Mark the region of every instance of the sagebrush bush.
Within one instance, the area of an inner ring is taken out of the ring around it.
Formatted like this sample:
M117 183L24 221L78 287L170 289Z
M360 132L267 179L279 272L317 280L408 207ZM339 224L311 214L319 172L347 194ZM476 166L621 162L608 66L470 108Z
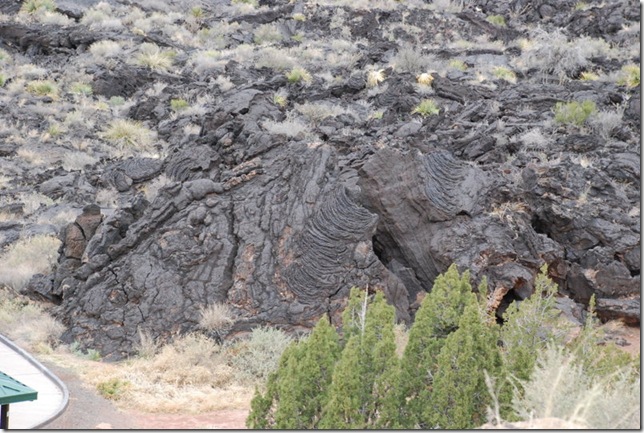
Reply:
M287 52L271 46L261 48L255 60L255 67L260 68L265 67L279 71L286 71L291 69L296 66L296 59Z
M279 329L264 327L258 327L253 330L249 338L235 343L228 349L231 354L231 364L236 369L235 376L240 382L253 384L266 382L270 373L276 370L281 356L284 351L291 343L294 340Z
M254 42L259 45L264 44L277 42L282 41L283 37L281 33L277 27L273 24L263 24L258 26L254 32Z
M551 344L539 354L536 367L529 380L521 383L523 392L514 394L513 407L522 419L547 418L553 417L563 419L593 429L640 429L640 389L639 372L626 369L614 369L613 373L601 379L593 379L574 355L561 346Z
M611 135L613 131L622 125L623 111L623 107L621 107L615 111L607 111L603 110L592 113L589 117L587 122L596 133L600 135L604 139L608 139Z
M396 69L402 72L408 72L414 74L418 74L430 68L435 61L432 57L423 55L421 49L413 46L406 46L399 49L395 56L391 60L391 61Z
M532 32L532 39L523 51L520 59L522 64L529 68L535 68L543 74L551 74L563 81L571 78L574 74L588 66L591 58L608 54L611 48L606 41L587 37L582 37L569 41L567 36L559 29L547 31L539 27Z

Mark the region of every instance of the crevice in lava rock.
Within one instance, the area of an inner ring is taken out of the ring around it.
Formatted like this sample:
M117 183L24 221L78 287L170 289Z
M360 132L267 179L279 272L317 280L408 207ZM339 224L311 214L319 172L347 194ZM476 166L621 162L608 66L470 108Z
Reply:
M419 279L415 269L409 265L401 252L397 244L393 239L390 234L379 229L372 237L372 244L374 253L383 265L386 268L392 273L397 276L406 288L408 295L408 301L412 304L416 299L418 294L422 292L428 292L431 287L424 287Z
M543 234L549 237L550 237L550 233L549 226L548 222L542 219L536 214L535 213L532 217L531 221L531 225L535 232L539 234Z

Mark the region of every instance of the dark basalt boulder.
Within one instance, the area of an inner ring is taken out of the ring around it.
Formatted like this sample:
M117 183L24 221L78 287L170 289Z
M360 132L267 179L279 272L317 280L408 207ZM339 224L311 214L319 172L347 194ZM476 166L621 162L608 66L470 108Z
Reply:
M116 163L111 165L106 168L102 176L102 180L105 185L113 186L116 190L121 192L126 191L134 184L140 183L152 179L161 172L163 164L161 160L153 158L145 158L133 157L121 162Z

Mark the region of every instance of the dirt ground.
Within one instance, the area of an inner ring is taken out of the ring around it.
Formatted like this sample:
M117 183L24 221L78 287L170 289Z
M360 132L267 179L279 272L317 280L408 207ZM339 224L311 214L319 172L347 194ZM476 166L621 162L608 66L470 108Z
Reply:
M94 390L83 383L76 373L70 370L51 363L42 362L65 383L69 391L69 404L66 410L56 419L43 428L48 429L156 429L245 429L245 420L248 414L248 410L226 410L204 413L196 415L180 414L153 414L130 411L125 412L120 410L110 401L102 397Z

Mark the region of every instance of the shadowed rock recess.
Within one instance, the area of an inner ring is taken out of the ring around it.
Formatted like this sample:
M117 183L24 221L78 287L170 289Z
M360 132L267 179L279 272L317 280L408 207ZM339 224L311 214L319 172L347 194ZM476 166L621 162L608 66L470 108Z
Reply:
M56 302L56 314L68 326L63 338L98 350L109 360L134 353L142 330L163 341L198 328L200 308L217 302L229 305L235 322L221 338L239 336L262 324L296 332L309 329L327 312L337 326L351 286L384 291L400 322L409 323L437 276L455 262L461 270L470 269L475 285L485 276L496 296L499 317L510 302L530 296L538 270L545 262L562 295L585 307L594 293L601 319L621 318L639 325L640 316L640 90L611 80L581 81L579 73L592 70L617 73L629 60L590 55L585 65L563 71L525 67L512 81L490 76L486 83L477 82L477 67L519 65L528 48L518 43L530 25L563 32L571 39L589 35L618 45L625 43L624 28L639 22L639 3L631 1L590 2L587 9L575 9L575 2L509 2L471 1L458 13L396 5L390 10L283 1L259 1L261 8L244 14L204 4L203 28L223 22L239 24L223 38L223 47L234 51L241 43L253 44L253 27L270 24L289 36L274 44L280 50L298 45L290 36L301 33L304 40L323 40L339 32L329 17L342 10L347 40L355 46L355 63L328 68L334 79L327 83L311 66L312 83L289 83L283 71L232 58L207 77L185 63L195 48L179 44L160 31L131 37L180 51L173 72L155 71L123 62L122 66L87 65L95 96L132 98L126 117L144 122L168 145L160 157L106 155L83 171L50 170L39 173L38 191L53 198L63 197L84 211L59 234L63 244L54 274L34 277L23 292ZM59 1L59 10L74 20L68 29L36 23L1 23L0 41L6 51L56 62L84 54L90 44L101 39L126 40L118 31L87 30L78 20L78 6ZM555 123L553 111L557 102L593 100L599 110L624 110L619 124L600 133L591 125L581 128ZM433 60L418 71L397 66L393 56L409 44ZM178 117L169 109L170 99L186 95L209 96L201 111ZM299 115L302 103L325 104L345 110L318 118ZM98 207L94 198L99 187L117 190L118 207ZM428 96L437 103L440 113L424 117L411 111ZM376 90L364 84L369 66L383 68L383 81ZM306 125L305 133L276 131L269 122L286 125L295 118ZM150 202L141 189L161 178L167 180ZM416 81L417 73L431 70L434 79L426 91ZM512 17L506 28L486 21L489 15ZM274 103L275 92L288 91L286 106ZM389 36L374 30L406 21ZM211 84L218 74L229 78L230 87ZM2 13L15 14L13 2L0 2ZM452 59L462 60L468 69L447 68ZM147 2L109 2L111 5L136 4L145 11ZM466 40L485 42L457 45L455 32ZM6 107L8 119L18 117L17 107ZM367 101L380 115L364 115ZM19 229L4 225L5 240ZM167 86L160 92L149 91L156 81ZM307 20L292 20L294 12L306 14ZM423 29L425 33L410 32L408 26Z

